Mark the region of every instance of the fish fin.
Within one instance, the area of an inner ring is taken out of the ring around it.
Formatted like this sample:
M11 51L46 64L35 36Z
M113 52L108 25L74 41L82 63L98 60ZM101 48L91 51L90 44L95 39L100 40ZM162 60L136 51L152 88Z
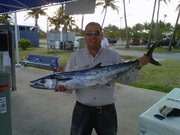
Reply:
M92 68L95 68L101 67L101 62L99 63Z
M157 66L161 66L161 65L158 61L154 60L151 56L150 61L150 63Z
M157 66L161 66L161 64L157 61L154 59L153 60L152 54L157 44L157 42L155 42L150 48L147 53L146 56L150 57L149 58L150 63Z

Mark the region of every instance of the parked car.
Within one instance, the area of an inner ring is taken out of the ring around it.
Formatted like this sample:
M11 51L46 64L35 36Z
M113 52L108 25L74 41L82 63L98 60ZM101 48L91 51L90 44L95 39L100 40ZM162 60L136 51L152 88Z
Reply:
M157 47L169 46L169 44L171 40L170 38L163 38L162 40L158 42ZM172 47L175 47L177 43L178 42L174 40L172 44Z
M148 44L148 40L142 39L140 42L141 45L145 45Z
M140 45L140 40L137 38L132 38L130 41L130 45Z
M108 40L110 44L114 44L117 43L117 40L113 39L109 39L108 37Z
M77 48L78 50L80 45L78 44L80 44L79 41L85 37L79 36L77 37L75 37L74 46L75 51Z

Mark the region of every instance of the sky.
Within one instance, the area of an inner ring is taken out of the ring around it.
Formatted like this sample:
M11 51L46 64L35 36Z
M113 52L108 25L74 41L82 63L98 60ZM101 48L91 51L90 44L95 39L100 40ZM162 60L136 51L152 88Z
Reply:
M150 23L152 18L153 8L154 4L154 0L130 0L129 4L129 0L125 0L126 2L126 11L127 23L129 27L131 27L138 23L142 24L146 22ZM171 0L171 3L167 0L167 4L165 4L162 0L159 13L159 20L165 21L166 23L169 22L173 25L175 24L178 13L176 10L177 5L179 4L179 0ZM120 28L124 28L125 26L124 13L123 4L123 0L120 0L114 4L119 7L119 14L115 11L109 8L108 9L105 21L103 27L110 25L108 24L114 25ZM101 24L104 16L104 13L102 13L102 7L97 7L94 14L88 14L84 15L84 19L83 30L85 26L89 22L93 21L97 22ZM34 26L34 19L30 18L25 20L26 11L22 11L24 12L17 12L17 24L20 25L27 25ZM41 16L38 21L38 24L43 31L48 31L46 30L51 28L47 27L47 17ZM51 18L53 16L55 11L59 6L52 6L45 10ZM73 15L76 23L81 29L82 16L83 15ZM165 19L163 18L166 13L167 17ZM155 15L154 20L156 20L156 12ZM156 7L156 11L157 13L157 9Z

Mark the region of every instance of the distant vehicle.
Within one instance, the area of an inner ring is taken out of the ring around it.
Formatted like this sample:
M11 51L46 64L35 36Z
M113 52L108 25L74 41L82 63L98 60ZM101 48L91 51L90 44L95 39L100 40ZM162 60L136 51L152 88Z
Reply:
M113 39L109 39L108 37L108 40L110 44L114 44L117 43L117 40Z
M74 49L79 49L80 46L79 43L80 45L79 40L80 40L84 38L85 37L80 36L79 37L75 37L74 45Z
M137 38L132 38L130 41L130 45L140 45L140 40Z
M148 44L148 40L142 39L140 42L141 45L147 45Z
M169 44L171 40L170 38L163 38L162 40L158 42L157 47L169 46ZM178 42L174 40L172 43L172 47L175 47L177 43Z

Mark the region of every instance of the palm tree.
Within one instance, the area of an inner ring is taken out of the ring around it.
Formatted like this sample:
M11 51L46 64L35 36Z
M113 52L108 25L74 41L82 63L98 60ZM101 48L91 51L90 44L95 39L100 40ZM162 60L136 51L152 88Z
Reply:
M152 33L152 29L154 21L153 22L154 16L156 5L157 0L155 0L154 3L154 5L152 17L150 28L149 38L148 43L146 47L148 50L150 47L150 45ZM162 1L162 0L158 0L158 8L157 15L156 28L155 41L156 39L156 38L158 23L159 14L160 6L160 1ZM166 0L163 0L166 4L167 4ZM170 0L169 1L170 3Z
M72 16L66 15L64 16L63 17L64 24L63 31L67 32L68 29L68 27L71 32L72 30L72 26L76 26L75 21Z
M129 45L129 35L127 23L126 12L125 0L123 0L124 14L125 21L126 35L126 47L124 48L130 48ZM129 2L130 2L130 1L129 0Z
M30 17L34 18L35 22L35 26L38 26L38 20L40 16L40 15L45 16L47 15L45 11L44 10L46 9L37 8L36 9L32 9L29 11L28 11L26 16L27 16L25 20L29 19Z
M96 6L102 6L103 4L103 7L102 14L105 10L104 17L102 23L102 27L103 27L107 12L107 8L110 7L111 7L112 10L116 10L119 15L119 9L118 11L119 7L114 4L116 1L112 0L98 0L98 3L97 1Z
M150 45L152 33L152 29L154 21L153 22L155 10L157 0L154 0L154 4L152 17L150 27L149 37L147 46L146 47L148 50L150 47Z
M65 15L64 10L64 5L63 5L57 9L54 13L55 15L52 17L48 17L49 23L50 21L50 26L54 26L53 25L55 26L55 31L59 31L59 30L62 26L62 30L66 32L67 32L68 28L70 30L72 30L72 26L76 26L75 23L75 19L74 21L73 16Z
M158 0L158 4L157 17L156 23L155 36L154 41L156 41L157 37L158 26L159 14L160 7L160 3L162 0ZM167 4L166 0L163 0L166 4ZM170 0L169 1L170 3Z
M0 16L0 23L6 24L9 25L11 25L9 24L13 22L12 15L10 14L3 14L1 15Z
M169 44L168 51L172 51L171 50L172 43L175 37L175 35L177 28L180 15L180 3L179 3L176 9L177 12L178 10L178 14L174 28L173 34L171 38L171 40Z
M59 31L60 27L61 29L61 24L63 24L63 20L64 10L64 6L60 7L53 13L56 14L52 17L48 17L48 21L51 23L48 25L53 26L54 24L55 28L55 31Z

